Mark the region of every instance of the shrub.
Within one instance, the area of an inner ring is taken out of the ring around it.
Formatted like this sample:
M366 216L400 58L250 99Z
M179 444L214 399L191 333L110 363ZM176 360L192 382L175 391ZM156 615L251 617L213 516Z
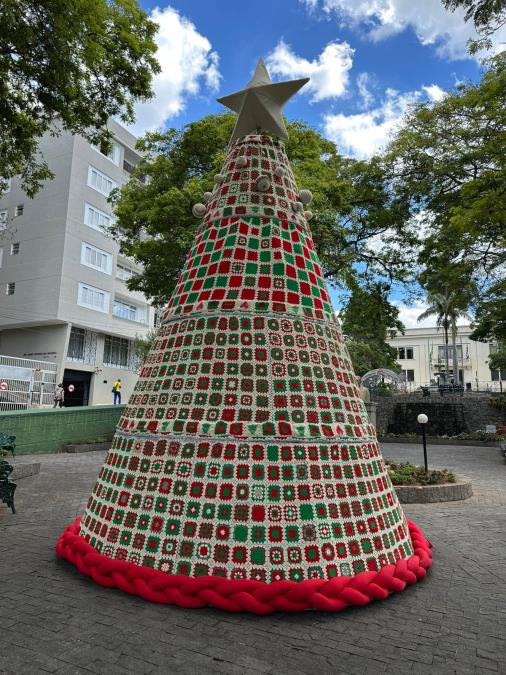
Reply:
M436 470L431 468L427 473L423 466L419 466L408 463L398 463L392 460L386 460L386 464L389 472L389 475L393 485L432 485L450 483L456 482L455 474L447 469Z

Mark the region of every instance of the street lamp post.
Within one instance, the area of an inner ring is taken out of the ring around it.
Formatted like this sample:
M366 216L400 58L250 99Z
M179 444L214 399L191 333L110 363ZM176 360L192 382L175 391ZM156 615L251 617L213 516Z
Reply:
M425 426L428 421L428 416L422 413L417 416L417 422L421 425L422 431L423 450L424 454L424 462L425 472L428 473L428 463L427 454L426 439Z

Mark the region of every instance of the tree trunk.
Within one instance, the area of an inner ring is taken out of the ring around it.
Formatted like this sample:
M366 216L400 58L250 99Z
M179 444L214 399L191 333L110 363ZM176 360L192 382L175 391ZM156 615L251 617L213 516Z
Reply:
M445 357L446 365L445 380L445 384L449 384L449 361L448 346L449 342L448 337L448 322L447 317L445 314L444 321L445 343Z
M452 334L452 344L453 354L452 356L453 360L454 382L456 385L460 384L459 369L459 365L457 351L457 344L456 340L457 336L457 330L456 321L457 320L453 319L451 324Z

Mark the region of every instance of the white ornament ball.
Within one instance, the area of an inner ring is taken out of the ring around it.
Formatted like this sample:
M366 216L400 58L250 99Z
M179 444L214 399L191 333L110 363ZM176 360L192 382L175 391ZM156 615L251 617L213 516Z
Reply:
M282 168L284 167L278 166L274 171L274 175L277 177L282 178L285 174L285 170Z
M214 177L214 182L218 184L222 183L225 179L225 176L222 174L216 174Z
M248 161L246 157L241 156L237 158L236 163L236 167L241 168L243 168L247 166L248 165Z
M199 218L203 217L206 211L206 206L202 203L197 203L192 207L192 212L195 217Z
M256 187L258 191L262 192L266 192L271 186L271 182L268 176L264 175L260 175L256 182Z
M207 203L211 200L212 196L212 192L205 192L203 195L204 202Z
M299 192L298 196L303 205L309 205L311 202L313 197L311 191L304 189Z
M292 208L295 213L298 213L302 211L303 209L303 204L300 202L297 201L293 203Z
M306 211L305 210L304 215L307 221L310 221L313 217L313 212L311 211Z

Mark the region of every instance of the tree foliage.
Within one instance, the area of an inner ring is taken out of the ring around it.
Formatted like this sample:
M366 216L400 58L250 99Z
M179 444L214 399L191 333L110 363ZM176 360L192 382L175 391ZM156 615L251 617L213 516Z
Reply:
M399 367L396 361L397 354L395 349L385 341L390 337L394 337L397 332L404 333L404 326L398 318L399 310L387 300L390 289L388 285L380 282L372 282L364 287L354 285L352 292L345 305L341 314L342 328L346 343L356 374L360 376L371 370L382 367L399 372Z
M473 332L471 334L471 339L479 341L488 342L495 340L506 344L506 280L502 279L491 287L485 295L479 299L474 308Z
M160 69L154 57L156 47L153 39L157 27L140 8L136 0L46 0L40 3L33 0L2 0L0 11L0 175L5 179L20 174L23 189L30 197L36 193L42 180L52 175L44 161L37 154L39 138L48 131L56 135L61 128L83 135L93 143L109 142L106 126L109 117L116 116L126 123L134 120L133 102L151 97L151 76ZM6 186L0 183L0 194Z
M132 180L113 196L117 220L110 233L119 242L123 253L133 258L144 266L144 272L131 280L129 286L144 293L158 304L165 302L172 291L199 223L192 215L192 204L202 201L203 192L213 190L213 176L221 170L235 121L235 115L221 114L208 116L180 130L171 129L163 133L150 133L140 140L139 147L145 156ZM286 149L299 188L307 188L313 192L311 229L325 274L337 283L350 284L360 275L377 275L388 278L406 279L412 271L412 262L398 244L402 237L413 237L406 222L409 206L404 199L393 196L385 179L385 171L379 161L363 162L339 156L334 144L300 121L287 124L290 137ZM140 175L149 179L144 182L137 180Z
M419 260L425 269L456 266L462 279L481 289L484 283L492 283L506 263L505 193L506 187L506 55L502 54L492 60L478 85L467 84L448 94L437 104L419 104L409 113L396 137L391 143L385 161L389 165L396 194L410 200L421 229Z
M465 11L465 21L472 21L480 37L477 41L470 40L470 51L474 53L479 50L485 48L490 48L492 45L490 36L506 24L506 0L442 0L444 7L452 11L462 7Z

